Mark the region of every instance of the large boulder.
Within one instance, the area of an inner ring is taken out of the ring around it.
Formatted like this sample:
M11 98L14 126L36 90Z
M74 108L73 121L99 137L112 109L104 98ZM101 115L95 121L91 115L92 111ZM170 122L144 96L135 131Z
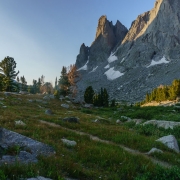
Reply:
M3 128L0 128L0 149L2 149L4 153L5 151L6 153L7 149L12 147L17 146L19 147L21 151L15 156L14 156L7 154L3 155L1 159L0 160L0 164L4 164L5 161L8 164L16 163L17 161L23 163L35 163L38 161L37 156L41 155L46 156L54 155L55 153L54 149L52 147L45 144L32 139L17 133Z
M149 120L151 121L147 121L144 123L142 124L145 125L149 124L156 125L158 128L161 127L165 129L170 129L168 128L172 129L177 126L180 126L180 122L169 121L159 120Z
M172 149L176 152L179 153L179 148L176 138L172 135L167 135L169 136L165 136L155 141L158 141L162 143L171 149Z

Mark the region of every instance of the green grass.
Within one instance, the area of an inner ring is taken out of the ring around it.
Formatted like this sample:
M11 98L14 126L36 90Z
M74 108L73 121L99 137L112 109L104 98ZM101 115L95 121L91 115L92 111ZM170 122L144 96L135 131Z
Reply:
M157 167L148 159L143 156L130 154L118 146L92 141L89 136L82 136L70 131L64 129L43 124L38 121L43 120L49 122L53 122L62 126L68 128L88 133L103 139L143 152L148 152L151 148L155 147L164 151L163 155L155 153L150 156L155 158L173 164L171 165L180 166L180 155L174 152L155 140L162 136L170 134L174 134L180 143L180 129L176 128L173 130L166 130L152 126L136 126L135 123L128 123L116 124L116 120L123 116L142 119L145 121L150 119L171 120L177 121L180 116L178 111L174 112L174 107L131 107L123 106L121 112L114 108L84 109L77 105L70 104L71 108L67 109L61 107L62 102L56 100L52 100L45 104L38 102L29 102L28 99L42 99L42 96L36 95L25 95L19 96L14 95L5 98L3 102L8 108L3 108L0 104L0 126L19 133L52 146L55 147L56 155L49 157L38 157L39 161L37 164L22 165L18 163L12 166L6 164L1 166L0 175L0 179L18 179L28 177L34 177L39 175L57 180L61 180L65 177L69 177L86 180L91 179L95 180L98 179L109 180L130 179L152 179L152 177L159 177L160 172L165 175L161 176L166 180L173 172L179 178L179 168L167 169ZM80 118L80 124L68 123L62 121L63 117L74 116ZM77 142L77 146L73 147L68 147L63 144L61 140L63 137ZM15 125L15 120L22 120L27 126L19 126ZM54 113L51 117L45 114L45 109L51 109ZM14 147L8 151L14 153L18 152L18 147ZM100 119L99 123L91 122L96 119ZM0 97L5 97L1 93Z

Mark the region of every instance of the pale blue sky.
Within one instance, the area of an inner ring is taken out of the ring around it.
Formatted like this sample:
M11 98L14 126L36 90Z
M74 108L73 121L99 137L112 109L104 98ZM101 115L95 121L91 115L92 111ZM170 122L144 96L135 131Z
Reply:
M98 20L101 15L106 15L108 20L113 22L114 25L118 20L128 28L129 28L133 20L135 20L138 15L144 13L144 12L153 8L155 0L0 0L0 60L3 60L7 56L13 57L17 64L16 70L20 71L19 76L25 76L28 84L32 84L32 79L38 79L42 74L45 76L45 80L54 83L56 76L59 78L62 66L67 66L75 63L81 44L84 43L89 47L95 38L95 36Z

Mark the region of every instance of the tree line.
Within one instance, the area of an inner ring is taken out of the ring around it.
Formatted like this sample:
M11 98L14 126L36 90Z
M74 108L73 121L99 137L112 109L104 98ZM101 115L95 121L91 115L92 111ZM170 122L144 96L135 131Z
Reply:
M173 80L173 81L171 85L161 85L158 87L154 89L149 93L147 93L145 98L144 101L141 102L141 104L147 103L152 101L156 101L158 102L168 100L177 100L175 99L180 98L180 79L177 79Z
M80 75L75 65L70 65L68 68L64 66L62 68L61 75L59 79L58 81L56 76L55 85L54 89L53 86L51 82L45 82L45 76L43 75L36 80L34 79L33 78L32 85L27 85L27 82L24 76L25 75L18 77L19 71L16 72L16 63L14 59L14 58L7 56L0 62L0 91L14 92L25 91L33 94L40 93L45 93L52 94L54 93L59 96L61 95L65 96L71 94L74 96L77 94L77 88L76 84L79 80L80 79Z
M97 93L93 90L92 86L88 86L90 87L87 87L84 93L84 101L87 103L95 105L93 106L104 107L109 107L109 104L111 108L112 107L115 107L115 99L112 100L111 103L109 103L109 96L107 91L106 88L101 88L99 92Z

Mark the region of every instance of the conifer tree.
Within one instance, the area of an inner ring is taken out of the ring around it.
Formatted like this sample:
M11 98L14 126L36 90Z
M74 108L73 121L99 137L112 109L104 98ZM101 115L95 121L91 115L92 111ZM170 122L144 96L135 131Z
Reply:
M57 85L58 81L57 83L57 78L56 76L55 83L55 90L57 90Z
M14 80L19 73L19 70L17 73L15 70L16 66L16 62L15 62L14 58L8 56L4 58L5 59L0 62L0 71L3 72L4 76L3 75L2 82L3 90L6 91L13 91L14 87L16 86L14 82Z
M26 84L27 86L27 82L24 76L24 74L21 78L20 76L20 80L22 85L22 91L26 91L27 89Z
M93 100L94 92L93 88L91 87L93 86L90 86L86 88L84 95L84 100L85 102L91 104L95 104L92 102L96 100Z
M67 69L64 65L62 68L62 69L60 78L58 83L59 83L60 90L60 94L64 96L67 96L69 93L69 88L70 84L68 80Z
M34 80L33 78L33 87L32 85L33 89L33 93L36 94L38 90L37 80Z
M108 107L109 105L109 96L107 92L106 88L104 88L103 93L103 106Z

